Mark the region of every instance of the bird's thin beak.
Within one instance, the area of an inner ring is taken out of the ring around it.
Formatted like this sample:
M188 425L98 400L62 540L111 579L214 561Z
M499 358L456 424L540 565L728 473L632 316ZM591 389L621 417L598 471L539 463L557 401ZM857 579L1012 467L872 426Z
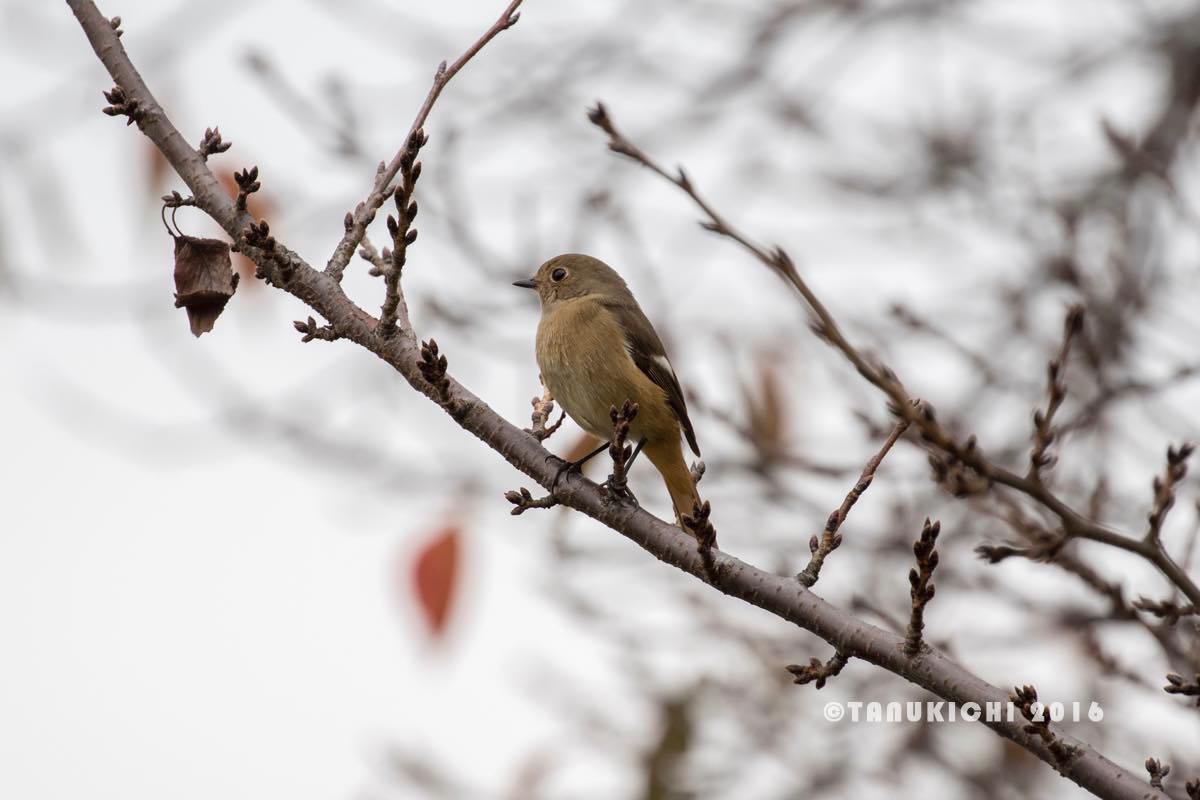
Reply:
M522 280L514 281L512 285L518 287L530 289L535 289L537 285L533 279L524 279Z

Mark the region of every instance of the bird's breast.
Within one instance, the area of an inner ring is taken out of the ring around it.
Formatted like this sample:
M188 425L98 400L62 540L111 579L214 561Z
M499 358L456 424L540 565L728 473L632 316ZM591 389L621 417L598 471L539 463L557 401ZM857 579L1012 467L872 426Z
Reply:
M544 313L538 327L536 353L544 384L561 407L584 429L598 438L607 439L612 435L610 408L619 406L627 399L639 403L640 411L630 431L636 436L662 432L678 438L678 427L673 418L664 417L666 395L635 365L626 348L624 332L614 317L597 302L584 298L561 303Z

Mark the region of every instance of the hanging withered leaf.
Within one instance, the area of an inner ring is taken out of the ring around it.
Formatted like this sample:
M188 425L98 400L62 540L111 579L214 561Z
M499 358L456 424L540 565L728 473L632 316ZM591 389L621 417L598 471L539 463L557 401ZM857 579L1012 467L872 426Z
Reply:
M232 268L229 244L221 240L196 238L184 235L175 236L175 307L186 308L192 334L197 336L210 331L238 286L239 278Z

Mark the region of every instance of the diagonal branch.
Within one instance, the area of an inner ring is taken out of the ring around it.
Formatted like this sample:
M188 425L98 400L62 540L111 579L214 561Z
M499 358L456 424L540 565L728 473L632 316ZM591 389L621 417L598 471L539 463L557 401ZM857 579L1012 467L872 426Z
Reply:
M820 538L814 535L810 540L809 544L811 555L809 563L797 576L797 580L810 589L818 580L825 558L841 544L842 538L839 531L853 506L872 483L876 471L890 450L911 424L906 420L901 420L896 425L878 452L868 461L855 485L846 496L841 506L830 515Z
M418 231L411 227L419 206L413 198L416 182L421 172L421 162L416 160L421 148L428 141L423 129L418 128L410 137L400 161L401 183L393 192L398 216L387 216L387 225L393 245L384 273L385 297L380 316L380 330L384 336L393 334L399 314L401 295L399 283L406 260L407 248L416 240Z
M325 268L325 274L339 281L354 252L365 235L367 228L374 219L377 212L393 191L392 182L400 170L412 139L423 127L433 107L446 85L479 51L500 33L516 24L520 15L517 9L524 0L512 0L494 23L449 66L444 61L438 66L431 88L404 138L404 144L387 165L381 162L371 193L345 218L345 232L335 249Z
M954 703L1004 703L1008 695L932 648L915 662L903 653L904 638L872 626L816 596L793 579L772 574L702 544L678 528L630 505L610 502L598 486L579 475L569 474L559 482L555 498L631 539L654 556L729 595L745 601L820 636L843 654L876 664ZM553 461L537 439L508 422L447 373L445 361L430 342L422 348L407 325L394 337L375 336L378 320L347 298L336 276L317 270L280 244L269 251L248 244L244 248L270 283L293 295L327 320L332 331L364 348L397 370L416 391L429 397L450 415L454 423L480 440L542 486L549 488L558 476ZM99 58L128 97L138 102L140 127L194 192L199 207L215 219L235 241L244 241L253 221L224 194L198 152L188 147L137 74L111 25L90 0L67 0ZM1071 780L1101 797L1128 799L1164 796L1087 745L1063 733L1053 733L1054 741L1078 749L1078 756L1062 764L1043 737L1027 731L1023 722L1000 720L984 724L1058 769Z
M608 135L608 148L639 163L675 185L689 196L706 217L699 223L707 230L735 241L794 288L804 301L813 319L812 328L815 334L840 352L864 378L887 396L893 413L911 422L927 445L977 473L983 482L1000 484L1027 496L1045 507L1059 518L1067 535L1106 544L1140 556L1158 568L1193 604L1200 605L1200 588L1156 540L1147 540L1117 531L1088 519L1065 502L1034 477L1019 475L987 459L972 436L961 444L939 423L932 407L925 403L914 403L896 374L885 365L872 363L844 336L832 315L799 274L791 258L781 247L765 248L726 221L700 194L684 170L670 173L624 136L616 127L604 106L598 103L589 113L589 119Z
M158 148L190 189L198 206L212 217L234 238L254 221L246 211L238 211L205 163L205 157L191 147L171 122L133 65L110 23L91 0L68 0L68 5L78 20L94 51L117 85L126 96L136 99L141 111L137 126Z

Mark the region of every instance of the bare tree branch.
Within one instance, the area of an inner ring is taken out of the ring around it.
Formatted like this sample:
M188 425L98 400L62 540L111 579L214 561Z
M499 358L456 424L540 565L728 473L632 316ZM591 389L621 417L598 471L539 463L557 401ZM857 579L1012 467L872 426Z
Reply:
M1169 447L1167 453L1167 463L1163 474L1153 479L1154 499L1153 506L1148 518L1148 528L1145 538L1145 543L1161 547L1161 529L1167 515L1174 504L1176 489L1187 473L1187 461L1196 447L1190 443L1185 443L1177 447Z
M603 104L597 104L589 113L589 119L608 135L608 148L650 169L685 192L706 216L700 225L707 230L735 241L791 285L799 294L814 318L812 327L816 335L838 350L864 378L888 396L893 413L910 421L920 433L926 444L946 457L976 473L982 481L1006 486L1040 503L1059 518L1067 535L1103 543L1140 556L1154 565L1194 604L1200 605L1200 587L1162 547L1158 539L1144 539L1114 530L1089 519L1074 509L1035 478L1016 474L986 458L972 436L960 444L938 421L932 407L926 403L914 403L896 374L886 366L871 363L842 333L835 319L799 274L791 258L781 247L766 249L732 226L703 198L682 168L672 175L619 132Z
M1068 312L1064 326L1063 341L1057 357L1050 361L1047 367L1047 403L1045 409L1037 409L1034 413L1034 445L1030 458L1029 478L1040 481L1042 470L1053 465L1056 459L1048 451L1058 434L1053 424L1054 417L1066 396L1067 390L1064 375L1067 361L1073 339L1081 329L1083 324L1084 312L1082 306L1074 306Z
M868 461L855 485L846 496L841 506L830 515L820 538L813 536L809 544L811 555L808 565L797 576L797 580L810 589L817 581L825 558L841 544L842 538L838 531L859 497L871 486L876 471L890 450L911 424L906 420L901 420L896 425L878 452Z
M201 154L187 145L134 69L111 24L90 0L67 0L99 58L124 94L124 102L138 108L136 122L193 191L199 207L214 218L256 264L263 278L304 302L328 321L331 334L353 341L395 368L417 390L441 406L456 422L542 486L550 487L558 474L553 462L536 438L507 422L446 372L447 362L432 341L421 346L407 323L393 336L376 336L377 320L347 298L338 282L342 266L358 244L367 223L386 197L401 156L377 178L375 191L360 209L326 273L317 270L271 238L266 223L257 223L224 194ZM843 658L854 657L876 664L945 699L957 702L1004 703L1009 696L934 649L923 650L914 658L904 653L904 637L881 630L824 601L793 579L766 572L725 553L705 546L679 529L629 504L611 503L598 486L579 475L569 474L559 483L555 498L628 537L659 559L718 589L815 633L834 646ZM1068 778L1103 798L1165 797L1082 742L1044 725L1034 732L1022 722L999 720L984 723L1056 768ZM865 375L894 390L896 404L905 415L907 399L893 375L868 364L840 335L828 314L805 286L801 291L825 326L824 335L840 344ZM492 28L448 70L441 70L412 130L417 130L446 81L492 37L515 22L515 0ZM789 259L762 251L763 258L803 287ZM921 430L940 431L927 423Z
M379 209L392 193L391 183L399 172L409 149L409 144L422 128L440 94L452 78L487 44L500 33L516 24L520 15L517 10L524 0L512 0L492 26L486 31L449 66L443 61L438 67L431 87L404 140L404 144L389 163L380 165L372 191L368 197L346 216L345 234L338 244L325 268L325 274L339 282L347 265Z

